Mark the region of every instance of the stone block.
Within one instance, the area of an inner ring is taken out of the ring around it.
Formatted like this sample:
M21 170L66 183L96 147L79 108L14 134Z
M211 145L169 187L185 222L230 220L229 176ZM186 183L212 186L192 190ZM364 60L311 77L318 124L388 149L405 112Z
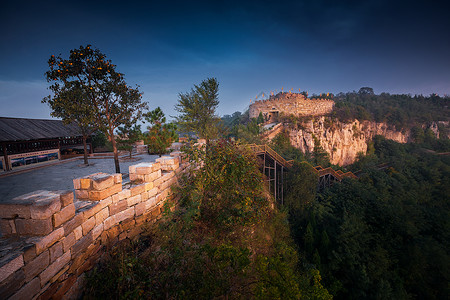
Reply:
M148 191L148 197L150 198L155 197L158 193L158 189L159 188L155 187L154 188Z
M93 228L92 233L92 237L94 241L103 233L103 229L104 227L103 223L100 223L100 224Z
M4 236L9 236L13 235L17 233L14 221L12 220L10 220L0 219L0 233Z
M66 222L65 222L63 226L65 235L67 235L71 233L74 229L81 225L83 221L83 217L82 214L76 214L72 219Z
M16 219L14 220L16 228L17 234L24 236L43 236L49 234L53 229L51 216L48 218L43 220L39 219L36 220L32 219Z
M23 270L20 270L15 272L9 276L5 277L6 279L4 280L0 280L0 293L1 299L7 299L16 292L24 285L25 281L25 276ZM2 273L0 273L0 277L4 277Z
M135 227L133 228L127 232L127 236L129 239L133 239L139 235L142 231L143 230L139 227Z
M81 189L81 178L75 178L77 179L73 179L73 181L74 189L77 190Z
M13 253L11 253L5 257L2 257L0 263L0 282L4 281L4 280L24 266L23 254Z
M70 264L67 264L52 277L49 281L49 283L53 283L57 281L63 281L62 280L63 277L64 279L66 273L70 266ZM59 285L59 283L56 284ZM60 279L61 277L61 280Z
M151 209L150 208L155 206L157 203L157 197L153 197L148 200L147 201L147 209Z
M18 217L21 218L27 218L27 219L31 218L31 210L30 206L26 205L19 205L14 203L8 204L10 203L0 203L0 218L5 219L10 219Z
M82 226L83 235L85 235L90 231L91 231L93 227L94 227L96 222L95 221L95 217L92 217L90 218L84 222L83 222L81 226Z
M104 220L104 230L107 230L114 226L118 223L116 220L116 215L112 215L110 216Z
M76 214L78 214L78 212L83 211L89 208L90 207L95 205L95 203L91 201L87 200L83 200L77 199L74 203L76 211Z
M130 207L137 204L138 202L139 204L142 200L142 198L140 194L139 194L137 195L136 195L127 199L127 206Z
M125 199L113 204L112 203L109 207L109 213L111 216L116 214L120 212L125 210L128 206L127 199Z
M117 184L122 183L122 174L120 173L115 173L114 175L113 173L114 179L114 183Z
M16 300L33 299L33 297L39 293L41 289L40 283L40 279L36 277L36 278L31 281L18 290L9 300Z
M81 225L79 226L73 230L73 231L75 235L76 240L77 240L81 239L83 235L82 234L82 229Z
M33 260L26 264L24 268L25 278L26 283L41 273L50 263L50 257L49 250L46 250L38 256Z
M140 194L144 192L145 192L145 184L141 184L133 186L130 188L131 194L131 196L135 196Z
M161 177L161 169L158 170L147 175L145 175L144 180L146 182L153 182L157 179Z
M121 226L120 224L121 230L122 231L126 231L132 228L135 224L135 220L133 219L129 219L127 220L122 222Z
M153 182L146 182L145 185L145 190L147 191L151 190L154 186Z
M134 207L131 207L125 210L126 211L121 212L116 215L116 222L118 223L123 221L129 218L133 218L135 214L135 212Z
M44 251L58 241L64 236L64 227L63 229L62 227L55 230L48 235L37 241L36 242L36 254L38 255Z
M91 174L90 178L92 182L91 185L94 190L96 190L100 191L108 188L113 186L115 183L115 177L116 176L103 173L92 175Z
M92 243L93 239L93 237L92 232L90 232L85 236L83 237L75 243L72 247L70 251L74 257L78 256L78 255L86 250L88 246Z
M113 197L114 196L111 196L97 202L92 202L93 205L84 210L82 210L83 214L83 219L86 220L98 213L101 210L110 205L111 205Z
M132 175L130 174L135 174L136 172L136 167L140 164L135 164L137 165L130 165L129 168L129 174Z
M59 199L59 194L52 192L43 190L39 190L5 201L0 204L0 218L7 219L11 219L17 217L27 219L46 219L52 216L52 214L59 210L61 206Z
M108 235L108 239L109 241L113 241L119 234L120 233L119 230L118 226L116 226L111 228L110 228L107 233Z
M61 207L64 207L69 205L73 203L74 197L74 196L73 192L69 190L70 191L61 191L60 194Z
M172 177L172 178L162 183L159 188L160 190L164 190L170 187L177 182L177 178L176 177Z
M130 181L134 181L138 180L138 175L135 173L131 173L130 171L129 176Z
M96 190L93 190L89 191L89 200L94 201L99 201L108 197L121 191L122 191L122 185L120 184L114 184L112 186L100 191Z
M118 193L119 199L118 199L119 201L124 199L127 198L131 197L131 190L129 189L123 189L122 191Z
M43 286L55 275L67 264L70 262L71 254L70 250L60 257L53 263L46 268L39 276L41 282L41 286Z
M172 151L169 155L172 157L180 157L182 154L182 152L180 151Z
M62 209L58 212L56 212L53 216L53 224L55 228L58 227L75 216L75 205L72 203Z
M68 278L63 281L62 284L58 284L59 288L56 292L52 294L52 298L55 299L63 299L66 292L73 286L76 281L77 277L76 275L70 275L72 276L68 276ZM69 299L67 296L65 299Z
M138 216L142 215L146 210L146 202L144 202L137 204L135 207L135 215Z
M64 238L62 239L63 251L66 252L75 244L76 240L75 234L76 233L72 232Z
M174 163L176 164L172 164L162 165L161 170L166 171L174 171L178 169L179 167L179 163Z
M151 163L141 163L137 165L136 165L135 169L135 173L139 175L145 175L149 174L153 172L153 164Z
M81 189L86 189L84 190L91 189L91 182L90 178L86 177L82 178L80 178L81 184Z
M169 156L163 156L161 157L156 159L156 162L161 164L161 168L163 165L174 164L175 162L175 161L173 157Z
M145 192L141 194L142 201L145 201L149 198L148 193L148 192Z
M23 251L24 263L26 264L32 260L37 256L36 251L36 246L34 242L30 243L28 243L24 246Z
M127 238L127 232L121 232L119 235L118 239L120 240L118 241L121 241Z
M109 217L109 209L110 208L106 207L105 208L98 212L95 216L96 224L97 226L102 223L103 223L104 220Z
M89 194L87 190L75 190L75 197L78 199L84 200L89 198Z
M49 248L50 254L50 263L52 263L63 254L63 249L62 242L58 242Z

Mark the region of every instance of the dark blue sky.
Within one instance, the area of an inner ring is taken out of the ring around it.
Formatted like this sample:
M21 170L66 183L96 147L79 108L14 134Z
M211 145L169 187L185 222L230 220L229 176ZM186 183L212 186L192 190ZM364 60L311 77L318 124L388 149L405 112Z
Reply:
M89 43L98 48L112 60L129 84L140 86L151 109L160 106L167 115L173 115L179 92L186 92L207 77L217 77L220 84L220 102L218 114L222 115L245 110L251 99L261 92L300 89L315 93L330 92L335 93L356 90L363 86L373 87L376 93L450 94L450 11L445 2L427 1L206 1L161 1L9 1L1 4L0 13L1 42L0 47L0 116L39 118L49 118L50 111L40 100L49 94L43 73L48 69L47 61L51 54L61 54L67 58L69 50Z

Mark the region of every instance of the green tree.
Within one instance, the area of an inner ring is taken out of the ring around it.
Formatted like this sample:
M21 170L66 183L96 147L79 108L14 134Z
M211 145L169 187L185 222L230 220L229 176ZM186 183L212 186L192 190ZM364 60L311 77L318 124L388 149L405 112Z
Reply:
M116 172L120 174L120 168L117 147L114 135L115 130L118 126L129 123L133 124L142 116L142 110L146 108L147 104L142 102L142 95L138 87L134 88L127 86L123 74L116 71L116 66L106 59L106 55L88 45L70 51L69 59L65 59L60 56L51 56L48 62L50 70L45 73L48 82L54 82L50 88L54 93L54 97L49 99L68 101L67 102L73 101L74 97L80 102L79 106L83 107L83 111L88 111L95 116L95 120L99 129L105 132L112 144L113 149ZM74 118L78 118L75 114Z
M87 138L95 132L97 128L95 117L95 113L91 108L89 101L87 101L88 97L79 82L67 82L62 86L60 82L56 82L48 88L54 93L53 97L49 95L42 100L43 103L47 103L52 110L51 115L62 119L64 124L76 123L83 138L84 154L84 164L88 166ZM48 82L56 81L58 80L47 71L46 76ZM51 70L55 64L50 59L49 63Z
M264 118L262 114L262 112L260 112L257 119L257 124L261 124L264 123Z
M192 131L197 133L200 138L205 138L209 143L209 140L216 137L218 133L217 125L219 118L215 115L215 111L219 103L218 96L218 91L219 85L216 78L207 78L198 85L194 85L194 88L189 93L180 93L178 103L174 108L181 114L175 118L183 131L189 132Z
M132 156L132 152L133 146L137 141L142 140L143 136L142 132L141 131L141 125L134 124L133 126L129 124L124 125L126 126L119 126L118 129L118 134L117 139L118 149L123 150L129 151L130 159Z
M147 121L152 125L148 127L149 132L145 135L145 141L148 146L148 154L156 153L160 156L166 152L168 147L176 140L178 136L176 132L177 128L176 124L172 123L166 124L166 119L164 114L160 107L157 107L156 109L143 115Z

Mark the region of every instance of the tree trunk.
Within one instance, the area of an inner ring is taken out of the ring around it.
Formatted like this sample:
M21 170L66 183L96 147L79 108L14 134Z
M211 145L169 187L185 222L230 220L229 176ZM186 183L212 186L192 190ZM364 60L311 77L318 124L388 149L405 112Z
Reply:
M119 163L118 152L116 142L114 136L113 130L110 130L110 136L113 149L114 157L115 167L116 173L120 173L120 167Z
M87 165L88 165L87 146L87 136L83 136L83 140L84 152L84 164Z

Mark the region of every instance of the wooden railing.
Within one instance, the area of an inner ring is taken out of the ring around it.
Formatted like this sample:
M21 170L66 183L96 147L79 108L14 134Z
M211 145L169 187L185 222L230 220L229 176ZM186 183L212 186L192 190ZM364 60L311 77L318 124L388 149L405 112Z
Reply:
M256 154L266 153L268 154L279 163L285 167L287 168L291 168L292 166L292 161L287 161L281 156L276 152L268 146L266 145L248 144L250 145L244 145L247 147Z
M326 168L324 168L319 165L320 166L313 167L313 170L317 173L319 177L329 174L334 175L332 176L336 177L340 182L343 178L348 177L356 179L358 177L351 172L350 171L345 173L344 172L340 170L336 171L330 167Z
M258 155L259 154L266 153L270 155L274 159L285 167L287 168L291 168L293 164L293 160L286 161L285 159L267 145L248 144L243 146L250 148L251 151ZM335 171L332 167L324 168L319 165L315 167L308 163L304 162L311 166L315 173L320 177L325 175L330 174L340 181L344 178L348 177L356 179L359 178L355 174L349 171L345 173L341 170Z

